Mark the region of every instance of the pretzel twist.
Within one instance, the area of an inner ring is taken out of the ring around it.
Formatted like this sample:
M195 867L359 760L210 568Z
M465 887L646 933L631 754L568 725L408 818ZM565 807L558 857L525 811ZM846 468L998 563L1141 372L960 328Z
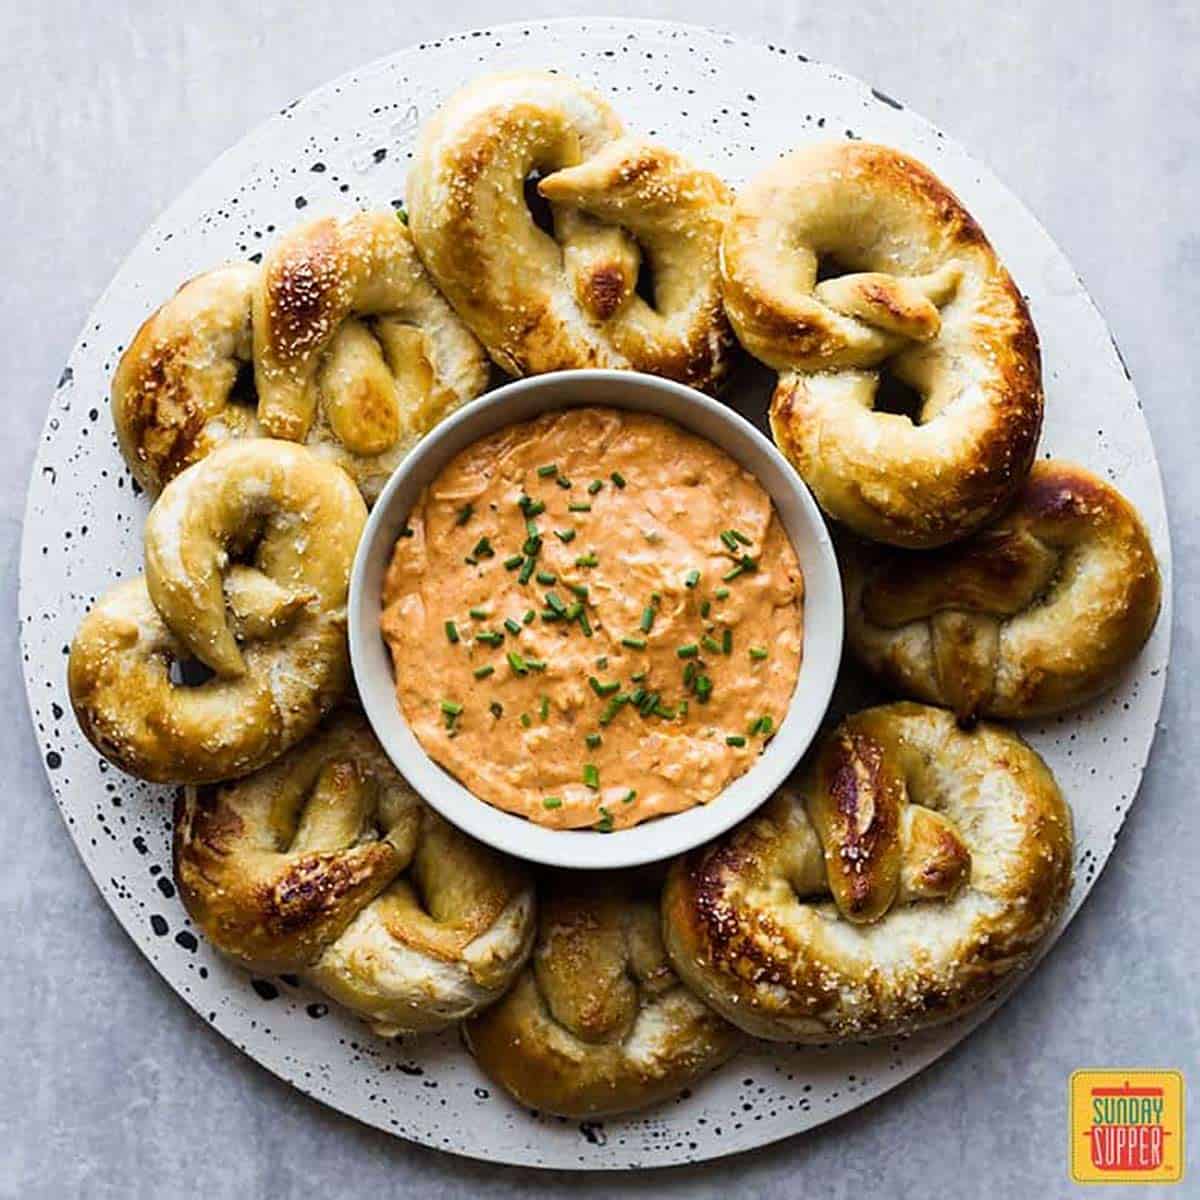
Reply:
M112 385L112 406L120 447L137 480L155 494L182 470L229 440L266 435L304 443L348 472L371 502L411 446L442 417L486 388L488 373L484 351L434 287L418 261L407 227L390 211L316 220L291 231L272 249L261 268L247 264L224 267L190 281L144 323L118 365Z
M1083 469L1057 460L1037 463L1012 508L997 522L960 544L916 556L846 544L842 553L848 640L859 659L899 692L952 708L963 721L982 715L1011 718L1045 716L1076 706L1110 688L1150 635L1161 604L1161 579L1152 544L1137 512L1117 490Z
M517 864L467 838L432 812L398 774L358 713L342 712L280 760L249 778L221 785L187 789L177 802L174 839L175 878L189 914L218 949L254 971L299 973L365 1019L382 1035L437 1030L473 1013L503 992L528 956L534 933L533 890Z
M821 742L799 785L779 792L762 810L718 842L675 862L664 895L664 936L673 964L683 980L729 1020L756 1036L784 1041L823 1042L877 1037L939 1023L971 1009L1026 960L1059 914L1069 889L1073 845L1070 811L1040 757L1014 734L989 724L965 734L946 711L903 703L866 710L848 718Z
M1037 337L1023 299L976 223L949 190L922 165L890 148L854 142L805 148L772 165L740 192L723 236L722 269L726 310L744 347L780 373L769 416L775 439L827 511L864 536L906 547L937 546L961 537L992 517L1009 499L1029 469L1040 433L1043 402ZM884 372L919 393L922 405L915 416L875 408ZM819 281L821 270L830 262L850 273Z
M741 1042L738 1033L683 986L668 963L662 942L658 903L631 890L630 880L611 876L589 883L559 878L539 895L539 930L532 960L506 997L463 1027L467 1041L481 1067L524 1105L565 1116L584 1117L627 1111L665 1100L730 1058Z
M455 94L425 128L408 178L408 201L413 233L422 260L444 293L502 369L517 376L580 367L634 368L670 377L706 390L715 389L727 371L733 341L721 305L717 249L731 194L721 181L670 150L624 134L619 119L600 97L566 77L530 71L484 77ZM553 233L542 232L527 207L523 188L534 173L542 175L537 187L553 213ZM642 258L655 273L652 304L636 293Z
M144 531L146 576L118 585L99 600L78 629L69 658L69 693L82 729L99 751L128 773L157 782L198 783L240 776L262 767L306 735L345 692L349 679L344 617L350 567L366 516L365 504L345 473L292 443L255 439L228 443L175 478L152 508ZM195 660L213 672L212 679L187 687L171 678L173 665Z

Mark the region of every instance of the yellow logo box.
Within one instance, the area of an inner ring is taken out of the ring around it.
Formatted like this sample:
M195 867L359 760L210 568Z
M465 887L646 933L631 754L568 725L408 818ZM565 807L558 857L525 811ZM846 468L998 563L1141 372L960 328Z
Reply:
M1074 1072L1069 1084L1070 1178L1077 1183L1169 1183L1182 1181L1184 1173L1184 1084L1181 1072L1132 1069L1087 1069Z

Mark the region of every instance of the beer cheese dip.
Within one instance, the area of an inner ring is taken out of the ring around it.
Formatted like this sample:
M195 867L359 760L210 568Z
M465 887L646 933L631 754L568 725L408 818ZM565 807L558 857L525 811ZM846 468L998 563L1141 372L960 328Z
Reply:
M797 558L763 486L718 447L665 420L643 413L595 407L554 412L485 437L456 456L422 493L396 545L384 584L382 632L392 655L399 706L425 751L483 801L545 826L610 831L709 802L751 766L784 717L797 681L802 651L803 581Z

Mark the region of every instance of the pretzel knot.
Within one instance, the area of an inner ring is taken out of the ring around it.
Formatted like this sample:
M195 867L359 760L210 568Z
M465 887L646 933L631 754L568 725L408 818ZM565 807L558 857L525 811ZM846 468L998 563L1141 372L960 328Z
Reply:
M882 551L846 544L842 553L849 642L864 663L900 692L950 707L965 721L981 715L1015 718L1049 715L1084 702L1112 686L1149 637L1161 604L1161 579L1152 544L1136 511L1116 489L1083 469L1057 460L1037 463L1012 508L998 522L963 542L925 555Z
M588 884L556 877L539 895L539 928L533 959L507 996L463 1027L467 1040L481 1067L524 1105L566 1116L583 1117L626 1111L667 1099L733 1055L741 1036L680 983L665 956L657 902L633 891L630 879L609 875Z
M128 773L157 782L199 783L244 775L271 761L309 732L349 686L345 612L350 566L367 514L361 497L345 473L293 443L255 439L228 443L182 473L163 492L149 514L144 535L146 576L115 586L97 602L78 630L69 658L69 691L82 729L99 751ZM201 663L213 676L197 686L185 686L171 675L174 666L189 662Z
M486 77L455 94L425 128L409 175L408 198L413 234L424 265L503 370L517 376L580 367L634 368L673 378L707 390L715 389L727 371L733 343L721 302L717 249L731 194L719 179L663 147L624 134L619 119L600 97L561 75L524 72ZM525 200L525 181L540 175L536 191L550 204L552 232L539 228ZM653 274L652 300L638 294L639 272L645 265Z
M945 1021L976 1005L1026 959L1059 914L1069 890L1073 839L1070 812L1052 776L1038 755L1013 733L989 724L964 733L946 711L905 703L860 711L823 739L798 785L777 793L760 812L716 843L679 860L673 867L664 895L664 933L672 962L684 981L728 1019L756 1036L785 1041L827 1042L883 1036Z
M961 537L998 512L1029 470L1040 430L1043 402L1037 337L1024 302L976 223L947 188L922 165L891 149L860 143L815 146L793 153L770 167L739 194L723 236L722 264L725 305L741 343L780 374L769 417L776 440L828 512L865 536L902 546L936 546ZM919 396L917 413L884 411L876 406L883 377L889 376ZM827 268L848 272L821 280Z
M359 715L345 711L331 719L313 737L264 770L238 782L186 790L177 803L174 840L175 877L189 914L219 950L255 971L299 973L365 1019L383 1036L443 1028L499 997L529 955L534 926L533 893L526 875L515 863L467 838L432 812L398 774Z
M194 278L144 323L113 374L112 406L122 452L141 485L156 493L180 471L229 440L262 435L303 442L347 471L371 502L411 446L449 411L482 392L489 378L483 350L434 287L421 266L406 226L390 211L310 222L283 237L261 267L233 265Z

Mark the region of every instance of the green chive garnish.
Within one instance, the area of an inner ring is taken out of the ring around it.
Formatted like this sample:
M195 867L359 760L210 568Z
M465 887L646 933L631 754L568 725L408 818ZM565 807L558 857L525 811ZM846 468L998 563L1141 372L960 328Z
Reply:
M528 658L524 660L525 665L529 670L541 672L546 670L547 664L545 660Z
M566 587L581 599L588 600L589 592L587 585L576 584L567 582Z
M537 467L537 475L542 478L548 478L557 475L557 467L555 463L550 463Z
M528 583L534 572L535 566L535 560L533 556L529 554L525 559L518 576L518 582L523 585Z
M555 480L559 487L568 490L572 487L571 481L567 478L560 476Z
M494 673L494 667L489 664L475 669L473 673L476 679L484 679Z
M560 616L565 616L567 607L562 598L552 591L545 594L545 600L548 607L553 611Z
M540 699L539 713L540 717L543 721L547 719L549 715L550 704L548 696L543 694Z
M557 576L554 572L538 571L535 577L537 582L544 586L551 586L557 582Z
M506 656L511 669L518 675L523 675L527 673L528 669L527 665L523 657L518 653L514 651L509 651Z
M593 790L599 790L599 771L595 764L588 763L583 766L582 779L584 785Z
M586 555L578 557L575 561L575 565L581 567L594 567L598 565L598 558L594 552L590 552Z
M489 706L490 711L494 718L500 718L503 714L503 706L498 702L493 701Z
M676 715L676 708L666 705L657 700L653 708L653 712L657 715L668 720L674 719Z
M693 569L687 573L684 580L686 588L694 589L698 584L702 575L698 569Z
M644 669L643 671L633 674L630 677L633 682L643 682L647 676L648 672Z
M602 738L600 734L596 733L588 733L585 738L585 742L589 748L596 748L601 744Z
M709 600L705 599L700 606L700 615L707 620L711 609L711 604Z
M493 647L498 646L504 642L504 635L498 631L484 631L474 635L474 640Z
M732 630L728 627L724 629L722 636L722 652L726 655L730 655L732 651L733 639Z
M462 704L448 700L442 700L440 706L442 712L448 716L458 717L463 710Z
M738 549L738 541L732 531L726 530L720 533L720 540L731 552L736 553Z
M593 632L592 628L586 612L580 605L580 611L577 618L582 631L586 637L593 637Z
M729 588L717 588L714 594L717 600L722 601L728 598L730 594Z
M543 622L554 622L562 619L562 614L550 609L543 609L540 614Z
M457 511L456 524L461 527L465 525L470 519L474 512L473 504L468 503Z
M610 478L617 488L622 489L626 486L626 481L622 474L618 471L611 472Z
M744 747L746 744L746 738L741 735L728 735L725 740L727 745L735 747Z
M415 532L412 527L406 525L400 532L400 538L412 538L415 536Z
M599 809L601 816L593 828L600 832L610 832L613 828L614 824L612 815L604 806L600 806Z
M567 544L571 542L576 537L577 531L571 527L571 529L559 530L554 531L556 537L558 537L562 543Z
M522 630L521 624L512 618L506 618L504 622L505 629L514 636L518 636Z
M701 646L708 652L712 654L717 654L722 653L722 646L716 640L706 634L701 640Z
M447 620L444 625L445 634L448 640L452 644L457 644L459 641L459 636L455 622L451 620Z
M608 663L607 656L600 656L595 660L595 664L598 669L607 669Z
M534 621L536 614L534 609L527 610L522 619L524 625L529 625Z
M684 670L683 677L684 685L690 689L695 679L699 669L695 661L689 661Z
M731 529L730 532L737 541L746 546L751 546L753 541L737 529Z
M622 803L628 804L633 802L636 798L637 794L636 790L631 788L622 799Z
M589 676L589 683L592 689L598 696L603 697L611 695L619 691L620 687L619 681L615 681L608 683L603 683L594 676Z
M645 688L639 687L632 692L630 696L630 702L639 707L648 694Z
M696 693L699 700L703 703L709 699L713 687L712 680L706 675L700 675L696 678L695 685Z
M646 641L642 638L629 636L621 638L621 644L629 648L640 650L645 649L646 645Z
M588 486L587 490L590 495L595 495L601 491L604 485L600 479L594 479Z
M747 732L752 736L758 735L765 736L769 736L773 730L773 718L769 715L764 715L751 722Z
M549 809L556 809L561 807L563 802L561 798L556 796L549 796L544 798L543 803L544 808Z
M576 513L587 513L592 511L592 507L590 503L580 502L571 502L568 506L568 511Z
M679 658L684 659L695 658L699 653L699 646L693 642L685 645L678 647L676 653Z
M515 554L504 560L504 567L508 570L516 570L523 562L525 557L521 554Z
M485 620L489 614L487 610L479 607L474 607L469 610L469 614L473 619L480 620Z
M745 572L745 568L740 562L722 575L722 579L727 582L732 581Z
M494 550L491 545L489 538L485 536L480 539L472 551L472 555L478 558L490 557L494 556Z
M463 561L468 565L478 565L478 559L472 555L465 556Z
M752 660L759 661L764 660L768 658L768 651L760 647L751 647L749 650L749 656Z
M532 719L528 713L522 713L520 716L520 723L525 728L529 728L532 723Z
M654 622L655 612L653 607L647 606L643 611L640 622L640 628L645 633L650 633Z
M630 701L630 695L622 692L612 697L599 719L599 724L606 727L615 717L622 707Z

